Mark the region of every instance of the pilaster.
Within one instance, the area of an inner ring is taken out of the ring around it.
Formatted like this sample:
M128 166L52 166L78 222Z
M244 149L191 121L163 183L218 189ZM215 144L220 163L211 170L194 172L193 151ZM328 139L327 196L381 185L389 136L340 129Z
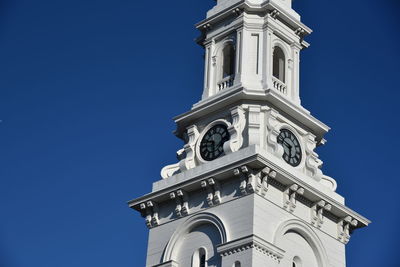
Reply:
M236 34L236 63L235 67L236 71L235 80L235 85L241 85L242 79L242 75L243 47L243 26L242 26L238 28L237 27Z
M245 13L243 17L244 28L243 29L243 47L242 51L243 55L242 64L242 83L244 87L254 90L262 90L262 70L263 70L261 58L261 50L263 46L263 32L262 28L263 23L263 19L255 15L247 14Z
M265 53L264 58L266 67L266 71L263 74L264 87L267 88L273 88L272 78L273 60L273 42L272 44L273 36L273 30L270 26L265 29L265 38L264 36L265 42Z
M290 64L288 68L292 68L291 89L291 97L294 101L296 103L299 105L301 104L300 97L299 87L300 83L300 53L301 49L300 45L296 43L292 43L291 46L291 50L292 56L291 54L292 61L288 63Z
M205 58L204 77L204 83L203 94L202 99L205 99L212 95L210 91L211 89L211 78L212 80L211 74L212 70L211 69L211 57L212 53L211 48L212 50L211 43L209 43L205 45Z

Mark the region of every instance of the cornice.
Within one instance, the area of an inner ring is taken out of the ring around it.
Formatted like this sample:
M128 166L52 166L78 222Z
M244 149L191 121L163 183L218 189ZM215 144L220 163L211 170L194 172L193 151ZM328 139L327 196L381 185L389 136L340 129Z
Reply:
M154 190L152 193L146 195L128 202L130 207L141 212L143 211L142 205L148 203L154 205L170 199L170 193L179 190L187 192L190 199L190 192L201 189L203 182L211 177L217 183L220 181L231 178L235 169L242 169L244 165L252 169L260 169L268 167L276 172L274 179L285 186L296 185L296 188L302 188L302 196L311 202L316 203L322 200L331 205L331 213L338 218L343 218L343 222L352 225L353 229L367 226L370 221L344 205L337 200L338 196L335 192L331 192L325 187L304 174L294 170L290 171L285 167L284 163L273 157L265 151L257 146L252 146L240 150L235 153L228 156L222 157L206 165L197 167L188 171L168 178L155 183Z
M207 38L202 39L202 44L205 45L206 45L211 42L220 40L224 38L226 36L230 34L236 30L243 27L243 24L242 15L239 15L238 17L229 24L229 26L225 26L224 28L217 31L213 31L213 32L207 35Z
M223 257L243 251L250 249L254 249L259 252L279 262L283 258L285 251L270 243L261 238L256 235L248 235L250 236L243 237L218 246L216 251Z
M275 90L270 89L262 90L254 90L248 89L240 85L239 85L229 88L231 89L221 91L217 94L211 97L201 101L194 105L191 110L175 117L174 119L177 125L176 136L180 137L190 123L203 116L219 110L235 103L246 103L246 101L253 101L258 102L264 105L268 105L274 108L278 111L287 115L292 118L300 124L311 130L316 137L317 142L321 142L324 136L330 129L328 126L311 115L309 111L300 106L293 103L285 97Z
M164 201L169 199L169 192L182 188L187 191L191 191L200 187L200 181L212 176L219 180L226 178L228 178L227 174L231 173L232 169L236 168L242 165L250 165L254 167L263 167L260 165L254 164L257 160L258 155L256 152L256 146L248 147L230 155L229 158L230 163L226 163L226 157L219 158L205 165L196 167L163 180L158 181L153 184L153 192L128 202L130 207L139 210L140 203L146 202L152 200L159 202Z
M195 25L196 28L200 30L206 29L208 24L212 24L216 23L229 16L237 9L243 9L243 7L245 0L242 0L242 1L221 11L216 14L205 19L196 24Z
M262 13L266 15L267 13L276 11L275 13L280 15L275 17L295 31L299 31L303 37L312 33L312 30L296 18L291 15L284 9L278 5L272 2L268 1L260 5L254 5L250 4L243 0L240 2L221 11L214 15L209 17L195 25L197 29L203 32L206 31L214 25L218 23L222 20L230 16L239 14L239 13L244 11L248 13Z

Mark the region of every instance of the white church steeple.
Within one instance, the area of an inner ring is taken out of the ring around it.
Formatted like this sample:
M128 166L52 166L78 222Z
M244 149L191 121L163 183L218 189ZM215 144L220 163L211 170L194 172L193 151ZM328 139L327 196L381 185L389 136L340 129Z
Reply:
M329 131L329 127L314 117L301 105L299 84L300 52L310 45L303 39L312 31L300 22L300 16L292 9L292 0L218 0L205 19L196 25L201 34L197 42L205 48L204 88L201 100L187 112L174 118L177 126L175 135L184 141L184 146L177 152L178 162L162 168L161 179L153 184L152 192L129 202L130 207L140 212L150 230L146 267L258 267L262 266L309 267L345 267L345 247L353 230L367 226L371 222L345 206L344 198L336 192L336 181L322 172L322 162L315 151L316 147L325 144L324 135Z

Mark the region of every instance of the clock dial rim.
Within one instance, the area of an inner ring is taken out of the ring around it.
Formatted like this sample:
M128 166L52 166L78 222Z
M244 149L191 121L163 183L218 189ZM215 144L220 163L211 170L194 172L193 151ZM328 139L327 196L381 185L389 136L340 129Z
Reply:
M303 156L302 154L303 152L299 140L295 134L290 130L285 128L281 129L279 134L277 138L277 142L282 146L284 150L284 154L282 156L285 162L294 167L298 167L301 164ZM290 155L288 155L288 152L290 152Z
M206 128L204 134L203 134L199 143L198 150L201 159L207 162L213 161L218 158L224 154L223 146L225 142L230 140L230 135L227 129L229 127L223 123L218 123ZM219 142L218 146L215 146L215 142ZM209 149L213 144L214 146L212 150ZM216 135L220 136L216 140ZM208 146L203 144L208 142ZM222 132L218 130L222 128ZM205 145L206 150L203 150ZM208 153L206 156L206 151ZM217 133L216 129L218 129ZM214 131L214 133L210 132Z

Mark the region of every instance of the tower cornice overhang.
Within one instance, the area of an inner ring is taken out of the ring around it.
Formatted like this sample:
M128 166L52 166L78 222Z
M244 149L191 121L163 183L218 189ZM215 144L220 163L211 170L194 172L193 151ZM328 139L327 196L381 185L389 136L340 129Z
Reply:
M294 104L279 92L273 89L259 90L250 89L240 86L234 86L228 90L222 91L216 95L201 101L194 105L191 110L175 117L174 120L177 124L177 128L175 134L178 138L183 138L183 134L189 125L198 119L211 112L215 112L235 104L257 103L271 107L284 114L290 117L299 124L310 130L316 137L317 143L322 144L324 143L324 136L331 128L310 114L310 112L299 105Z
M272 258L279 261L284 257L285 251L271 243L256 235L251 235L243 237L234 240L217 246L217 251L222 257L230 255L239 251L248 250L246 249L254 248L267 254Z
M259 30L264 30L268 28L272 29L275 34L284 40L292 45L296 46L300 49L307 48L311 45L304 40L302 36L296 30L292 29L292 31L284 31L279 27L277 25L276 19L269 16L269 17L264 19L263 23L248 23L242 14L232 21L229 26L226 26L222 29L215 30L210 32L206 35L204 34L197 39L196 42L201 45L205 47L211 43L224 38L228 33L233 32L237 30L242 28L246 29Z
M328 203L332 206L330 212L338 218L350 218L357 221L357 224L353 225L351 229L356 229L368 226L371 222L367 219L356 212L345 206L343 198L318 182L293 168L289 170L283 162L270 156L266 151L255 145L243 149L233 154L227 155L205 165L199 166L193 169L172 176L167 179L158 181L153 184L153 192L128 202L129 207L141 212L141 204L149 202L161 203L169 200L170 193L177 190L183 190L190 193L201 188L201 181L211 177L219 182L230 178L234 169L245 165L253 169L260 169L268 167L276 171L277 175L274 179L284 186L290 186L295 184L304 189L303 197L314 203L322 200Z
M302 40L306 36L312 33L312 29L305 25L298 19L289 14L286 10L281 7L273 2L267 1L260 5L251 4L244 0L243 0L205 19L195 25L196 28L204 34L196 40L200 45L205 39L205 32L211 28L216 24L230 16L238 16L240 13L245 12L251 14L258 14L264 16L273 12L280 15L275 17L294 31L300 31ZM308 42L302 41L305 48L309 46Z

